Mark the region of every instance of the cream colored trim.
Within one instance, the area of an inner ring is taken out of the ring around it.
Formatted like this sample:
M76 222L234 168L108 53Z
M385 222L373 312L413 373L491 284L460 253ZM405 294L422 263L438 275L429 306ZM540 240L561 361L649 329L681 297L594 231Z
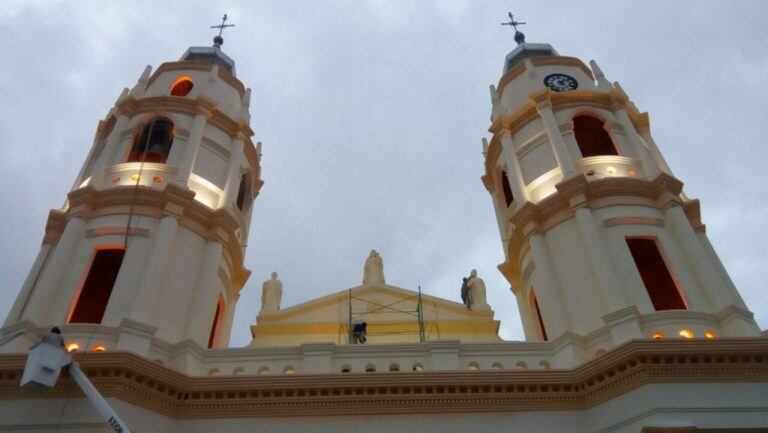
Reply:
M82 353L74 357L103 396L115 398L176 419L279 416L301 416L470 412L500 412L558 410L584 410L649 383L765 382L768 372L768 338L740 338L712 340L633 340L572 370L531 370L351 373L197 377L183 375L140 356L126 352ZM26 359L26 354L0 355L0 399L48 399L76 395L77 387L71 379L61 377L55 388L44 394L20 390L18 384Z

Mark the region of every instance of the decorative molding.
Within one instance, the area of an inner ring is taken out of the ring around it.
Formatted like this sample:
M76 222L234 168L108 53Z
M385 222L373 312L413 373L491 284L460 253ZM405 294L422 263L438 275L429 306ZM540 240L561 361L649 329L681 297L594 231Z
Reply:
M145 237L149 237L150 233L150 229L144 228L131 227L129 232L125 226L104 226L100 227L87 229L85 235L86 238L91 238L100 236L115 235L125 235L127 231L131 236Z
M590 181L583 174L556 184L557 191L536 204L528 202L517 208L508 221L514 228L507 246L507 261L512 265L508 268L515 271L511 276L518 279L523 246L527 244L527 238L536 231L543 232L560 223L575 216L575 209L582 205L592 209L622 205L639 205L661 210L672 203L681 204L689 208L687 215L697 215L698 201L694 200L683 203L680 195L683 183L666 173L662 173L653 180L622 177L611 177ZM696 226L695 221L691 224Z
M632 340L572 370L526 370L352 373L197 377L184 375L130 352L76 353L75 359L101 393L175 419L281 416L303 416L467 412L502 412L556 410L584 410L649 383L764 382L768 374L768 338L741 338L712 340ZM25 366L26 354L0 355L0 399L49 399L82 394L70 378L61 377L55 388L43 394L21 390L17 384ZM461 346L447 341L445 349L454 352Z
M208 150L220 157L226 161L228 161L231 156L231 152L223 146L207 137L203 136L201 142Z
M68 193L69 207L66 212L53 210L49 214L44 242L56 243L61 235L68 220L75 217L89 220L108 215L126 214L135 200L134 214L160 219L166 214L177 216L180 225L196 233L207 240L215 239L223 244L224 258L232 269L231 285L238 293L250 275L250 271L244 268L243 248L234 232L241 226L230 209L222 208L213 210L194 200L194 192L171 182L162 190L146 187L139 187L134 193L135 187L116 187L100 190L90 185Z
M643 225L665 227L665 222L663 219L643 216L623 216L621 217L616 217L603 220L603 227L608 228L623 225Z

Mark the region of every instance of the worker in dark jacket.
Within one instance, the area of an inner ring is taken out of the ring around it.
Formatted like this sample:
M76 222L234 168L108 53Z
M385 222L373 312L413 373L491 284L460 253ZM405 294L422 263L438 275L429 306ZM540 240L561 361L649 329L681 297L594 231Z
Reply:
M366 336L367 330L367 322L363 322L354 325L353 330L353 344L364 344L367 340Z

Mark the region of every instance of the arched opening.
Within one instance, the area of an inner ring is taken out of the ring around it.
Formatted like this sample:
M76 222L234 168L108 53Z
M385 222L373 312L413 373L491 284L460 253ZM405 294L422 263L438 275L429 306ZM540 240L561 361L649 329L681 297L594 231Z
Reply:
M370 363L365 366L365 372L374 372L376 371L376 367L375 364L371 363Z
M249 174L243 174L241 179L236 200L236 204L239 210L244 213L248 211L252 203L252 183Z
M171 87L171 96L178 96L182 97L186 96L190 93L194 86L194 84L191 78L187 76L182 76L175 80Z
M392 372L398 372L400 371L400 367L399 364L395 363L393 363L389 365L389 371Z
M268 375L270 372L268 367L264 366L263 366L259 368L257 372L258 375Z
M539 363L539 367L540 367L543 369L547 370L551 369L551 364L547 361L545 360L541 360Z
M526 362L522 361L520 361L516 363L516 366L518 369L527 370L528 367Z
M467 370L474 371L480 370L479 369L479 365L478 363L473 361L474 362L470 362L467 367Z
M583 158L602 155L618 155L618 151L610 137L603 127L604 122L592 116L582 115L573 118L574 128L574 133Z
M144 126L139 134L135 138L128 158L128 162L142 162L165 163L168 157L173 141L173 130L174 126L172 121L164 117L156 117Z
M420 372L424 369L422 364L417 362L418 363L414 363L412 367L412 371L416 372Z
M494 370L503 370L503 364L499 362L494 362L491 367L493 371Z
M293 374L295 373L295 369L293 366L289 365L290 366L286 366L283 370L283 374Z
M348 364L344 364L341 368L341 372L343 373L347 373L351 372L351 366Z
M209 376L218 376L221 374L219 368L211 368L208 373Z
M514 200L514 197L512 193L510 184L508 176L506 171L502 171L501 174L502 188L505 201L507 208L511 205Z
M96 251L86 278L67 323L101 323L104 314L115 282L122 263L125 251L123 248L105 248Z
M687 306L660 252L655 238L637 238L627 237L626 241L647 292L655 310L686 310Z
M234 369L232 374L235 376L245 375L245 369L242 367L237 367Z
M220 331L221 321L221 317L224 311L225 307L225 303L223 297L219 294L218 302L217 302L215 314L209 336L208 345L208 349L213 348L218 341Z
M537 333L540 339L544 341L548 341L548 338L540 310L539 305L536 294L534 289L532 288L530 292L530 307L531 311L535 317L536 321L537 329Z

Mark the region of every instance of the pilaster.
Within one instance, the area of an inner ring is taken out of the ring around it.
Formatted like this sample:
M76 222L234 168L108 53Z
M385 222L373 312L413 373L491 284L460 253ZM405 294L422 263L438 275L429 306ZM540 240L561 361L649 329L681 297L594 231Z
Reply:
M211 117L212 113L206 106L209 104L199 104L197 113L194 118L189 136L185 147L183 156L180 162L174 183L185 186L187 185L196 161L207 121ZM205 100L199 97L198 101Z
M508 129L504 129L501 134L502 152L508 168L508 177L515 196L521 205L530 200L523 177L515 145L512 139L511 133Z
M549 139L549 142L558 165L561 169L564 180L569 178L576 174L576 168L573 160L566 150L566 146L562 134L561 134L552 108L551 93L548 89L543 91L535 93L531 97L532 102L534 103L543 123Z

